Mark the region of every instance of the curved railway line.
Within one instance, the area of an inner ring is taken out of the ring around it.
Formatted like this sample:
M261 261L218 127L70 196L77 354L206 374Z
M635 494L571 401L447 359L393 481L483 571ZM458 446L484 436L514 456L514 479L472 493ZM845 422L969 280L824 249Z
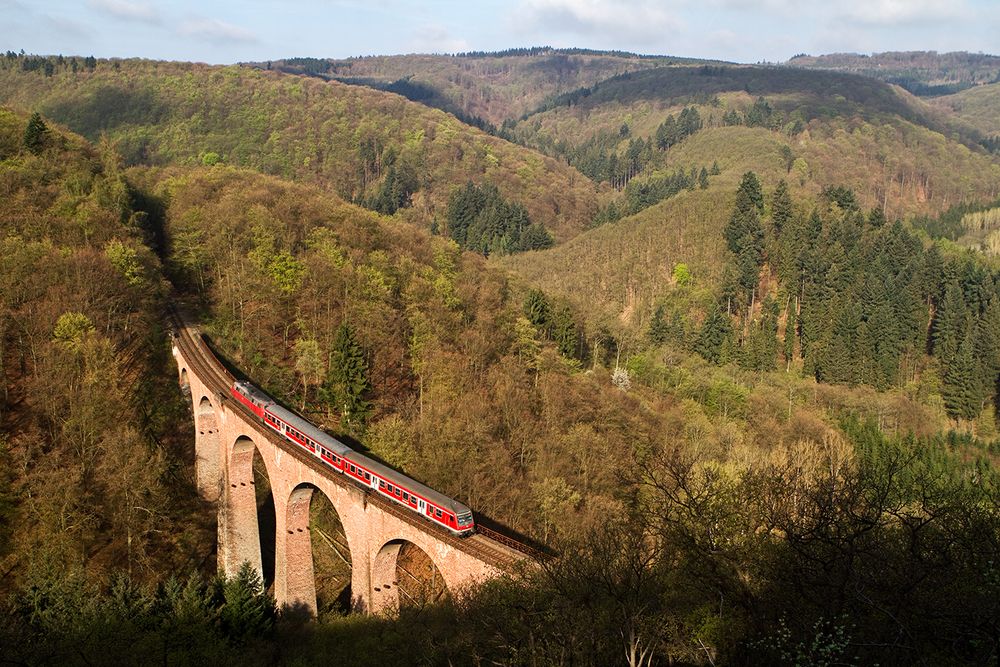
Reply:
M547 557L543 553L524 543L481 525L477 519L477 533L468 537L461 538L400 508L393 503L383 499L345 477L332 472L317 461L275 434L262 430L271 442L337 484L364 492L368 502L423 531L433 533L435 537L503 571L510 571L527 557L536 561ZM208 347L197 330L189 326L176 307L171 307L170 317L174 325L173 338L193 373L214 392L216 401L228 401L228 406L253 424L260 420L251 411L237 401L228 400L229 389L236 380Z

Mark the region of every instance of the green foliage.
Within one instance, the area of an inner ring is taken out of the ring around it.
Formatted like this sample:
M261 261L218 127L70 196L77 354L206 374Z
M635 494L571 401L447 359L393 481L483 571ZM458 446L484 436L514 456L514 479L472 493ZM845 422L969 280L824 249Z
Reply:
M716 363L724 363L730 359L727 352L731 343L733 333L729 316L719 308L712 310L702 327L694 346L695 351L707 360Z
M73 348L79 348L94 330L94 324L87 315L77 312L66 312L59 316L53 331L53 339Z
M552 310L547 298L541 290L535 289L531 289L528 293L523 306L523 311L529 322L536 327L544 331L548 329L553 319Z
M372 389L368 377L368 364L365 353L355 338L352 330L345 322L338 327L330 354L330 362L329 371L323 385L323 392L332 406L339 411L344 422L358 428L363 428L370 412L371 407L367 397Z
M136 249L126 245L118 239L112 239L105 248L105 253L111 263L122 275L128 285L135 287L145 285L145 270L140 261Z
M672 272L672 277L675 283L680 287L685 287L689 285L692 278L690 269L686 263L676 263Z
M508 203L493 184L480 187L469 181L463 188L455 191L448 203L447 234L462 247L488 255L504 255L519 251L543 249L552 246L552 238L541 224L532 224L525 209L521 205Z
M747 172L743 177L736 196L736 204L724 233L728 248L735 256L738 286L737 301L741 308L749 304L756 289L759 270L764 260L764 230L760 220L760 215L763 211L763 196L759 181L753 172Z
M23 147L29 151L36 154L40 152L44 147L48 129L41 116L37 111L30 116L24 132L22 143Z
M220 629L229 640L237 644L244 643L267 636L273 627L277 613L274 600L264 589L263 583L260 573L248 563L244 562L234 577L220 581L217 585L221 588L221 596L224 602L219 612ZM201 611L196 608L195 613Z
M49 79L12 67L0 66L0 102L22 109L34 109L96 141L104 134L119 147L127 165L165 165L214 163L214 154L229 164L318 185L347 199L385 213L403 208L407 219L429 226L437 211L444 211L452 191L470 178L495 184L507 200L522 205L534 221L543 222L559 241L581 232L605 197L569 166L481 132L439 111L381 91L242 67L214 67L192 64L126 60L76 73L57 67L58 74Z

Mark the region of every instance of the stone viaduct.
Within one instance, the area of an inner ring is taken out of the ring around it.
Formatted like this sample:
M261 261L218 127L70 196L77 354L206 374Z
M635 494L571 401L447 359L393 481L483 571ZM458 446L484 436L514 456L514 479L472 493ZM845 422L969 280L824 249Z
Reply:
M253 469L254 451L258 452L265 466L273 494L276 523L274 577L274 594L279 607L299 607L315 615L317 602L309 524L310 502L315 494L326 495L343 524L351 563L351 591L354 607L372 613L395 613L400 603L396 566L401 547L408 542L423 551L439 571L450 593L510 569L528 556L500 535L486 536L483 529L472 537L460 538L367 491L269 430L227 391L233 379L196 332L178 318L172 349L181 383L191 394L195 424L195 470L199 493L218 507L218 568L231 576L247 561L263 575L263 568Z

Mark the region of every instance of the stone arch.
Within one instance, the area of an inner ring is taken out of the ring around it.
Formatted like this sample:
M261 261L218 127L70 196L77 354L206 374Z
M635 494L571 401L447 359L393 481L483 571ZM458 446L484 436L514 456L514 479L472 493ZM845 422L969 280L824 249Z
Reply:
M195 409L195 468L197 488L202 498L214 502L220 498L224 482L222 472L222 451L217 414L211 400L206 396L202 396Z
M188 376L188 372L186 368L182 366L180 369L180 384L182 391L186 392L190 392L190 384Z
M372 559L371 582L372 590L371 609L373 613L396 614L401 606L433 604L449 594L447 583L440 568L428 552L413 542L403 539L394 539L385 543Z
M301 483L292 490L286 503L284 534L278 536L284 541L284 558L279 560L282 571L277 573L276 596L286 606L316 617L318 610L317 577L329 569L322 556L334 556L342 561L342 567L337 568L340 576L346 579L346 597L350 601L353 563L351 544L343 525L343 520L334 502L324 491L310 483ZM327 526L317 514L320 509L328 509L332 511L334 526Z
M272 477L253 439L242 434L235 440L230 453L227 480L226 534L224 560L224 571L230 576L236 573L243 562L248 562L258 571L266 585L274 569L273 536L267 536L268 540L262 544L261 529L269 529L273 534L274 520L273 500L269 506L259 499L258 484L255 478L255 467L258 475L263 475L262 482L266 482L268 488L262 491L269 494ZM270 520L263 526L259 513L271 512ZM255 456L260 464L254 466ZM261 549L270 545L270 549Z

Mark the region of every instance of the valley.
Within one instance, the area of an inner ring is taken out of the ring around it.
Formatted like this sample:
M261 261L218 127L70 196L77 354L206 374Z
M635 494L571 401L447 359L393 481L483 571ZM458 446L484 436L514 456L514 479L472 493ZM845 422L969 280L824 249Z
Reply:
M795 57L780 65L549 47L442 55L259 59L236 65L8 53L0 58L0 354L4 379L0 439L0 656L27 665L161 660L166 664L380 664L390 660L427 664L732 664L903 664L987 664L995 660L1000 536L1000 245L1000 179L993 57L949 54ZM317 492L306 511L320 613L312 621L274 603L276 495L259 450L247 458L262 566L219 572L217 533L225 518L197 480L194 422L203 425L198 398L178 388L167 334L173 304L183 304L220 358L326 433L546 550L533 566L458 591L442 585L434 554L406 541L389 581L404 588L396 614L355 614L345 518Z

